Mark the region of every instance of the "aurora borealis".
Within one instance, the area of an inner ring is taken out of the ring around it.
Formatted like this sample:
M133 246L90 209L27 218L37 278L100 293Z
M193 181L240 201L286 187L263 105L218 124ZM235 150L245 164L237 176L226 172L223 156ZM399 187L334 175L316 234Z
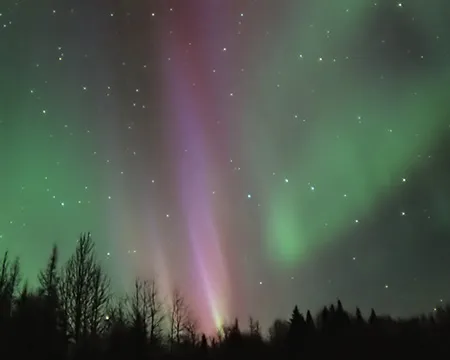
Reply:
M204 0L6 1L0 4L0 39L3 51L0 60L0 250L20 256L25 277L33 279L48 257L53 243L58 243L63 257L70 253L80 232L91 231L101 260L108 269L117 292L129 287L134 276L156 277L164 294L180 287L206 331L235 316L245 321L250 314L267 326L275 317L286 317L294 305L315 310L339 297L348 308L358 305L367 312L371 307L400 316L432 310L438 302L450 300L449 161L450 27L447 21L450 5L442 0L377 1L357 0Z

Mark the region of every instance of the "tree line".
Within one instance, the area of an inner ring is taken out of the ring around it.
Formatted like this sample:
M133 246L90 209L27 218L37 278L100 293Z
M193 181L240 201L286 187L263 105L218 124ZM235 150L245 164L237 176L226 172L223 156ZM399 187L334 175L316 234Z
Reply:
M296 305L289 320L276 319L264 335L257 319L249 318L248 324L242 327L237 320L218 329L217 335L208 337L199 332L197 320L179 289L173 292L167 309L161 297L155 280L135 279L133 291L122 297L113 296L109 279L96 257L94 243L89 233L80 236L75 251L61 267L58 260L58 249L54 245L46 267L38 274L38 287L31 289L21 277L19 259L12 259L6 251L0 261L0 357L34 358L53 360L74 359L169 359L174 358L209 359L274 358L300 359L328 355L344 355L352 357L377 357L388 354L406 356L440 354L450 355L450 307L441 307L431 314L405 319L394 319L388 316L378 316L373 308L368 319L364 318L357 307L354 313L346 311L340 301L325 307L314 317L309 310L303 315Z

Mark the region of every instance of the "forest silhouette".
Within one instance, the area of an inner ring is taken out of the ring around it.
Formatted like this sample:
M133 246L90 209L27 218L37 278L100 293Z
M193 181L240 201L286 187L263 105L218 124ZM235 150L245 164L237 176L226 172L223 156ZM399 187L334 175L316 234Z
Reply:
M199 333L197 321L179 290L174 291L167 307L161 298L156 281L136 279L133 291L122 298L113 297L108 276L96 257L94 243L90 234L82 234L78 240L76 249L66 263L59 265L57 246L53 248L46 266L39 274L37 287L31 290L21 278L19 259L11 259L7 251L0 260L0 358L45 359L202 359L311 359L323 356L345 356L349 358L378 358L382 356L422 356L429 357L450 355L450 307L440 307L430 314L406 319L394 319L389 316L378 316L373 308L368 319L364 318L357 307L354 313L346 311L340 301L325 307L314 317L309 310L303 315L296 305L289 320L275 319L267 332L261 329L258 321L252 318L243 326L236 320L220 329L214 337Z

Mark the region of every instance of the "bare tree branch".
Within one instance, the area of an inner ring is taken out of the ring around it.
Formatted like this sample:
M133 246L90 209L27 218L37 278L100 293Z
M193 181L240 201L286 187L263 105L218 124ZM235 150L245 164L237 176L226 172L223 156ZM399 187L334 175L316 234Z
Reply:
M100 265L96 262L94 250L94 244L89 233L81 236L78 242L76 250L63 269L60 282L59 291L61 300L61 304L67 319L69 336L76 342L90 335L98 335L101 329L100 325L105 318L108 303L110 296L110 289L109 280Z
M135 289L133 295L129 298L130 306L130 315L132 323L136 327L140 327L145 333L151 344L157 343L161 340L163 320L164 320L163 304L160 300L157 286L155 280L148 281L136 279L135 284Z
M9 255L8 252L5 252L0 266L0 317L7 317L11 316L11 314L14 296L16 292L20 282L20 265L18 257L11 263L9 259Z
M175 289L172 295L170 312L169 313L169 342L171 350L173 350L174 346L179 346L183 341L187 340L195 342L197 341L197 330L198 324L184 298L179 290Z

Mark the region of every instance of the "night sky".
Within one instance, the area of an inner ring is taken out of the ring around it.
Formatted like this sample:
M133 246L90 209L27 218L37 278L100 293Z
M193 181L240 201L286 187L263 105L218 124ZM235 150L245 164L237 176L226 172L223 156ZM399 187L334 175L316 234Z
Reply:
M32 283L38 270L44 266L54 242L59 246L63 260L74 250L79 233L90 231L96 243L98 257L106 267L118 294L131 286L134 276L156 277L162 293L167 295L176 287L184 293L206 331L236 315L244 322L250 314L266 326L277 317L287 318L294 305L315 311L339 297L350 311L358 304L365 314L373 307L380 313L403 316L432 311L438 303L450 301L450 101L450 2L446 0L373 1L361 0L53 0L0 1L0 249L21 257L23 273Z

